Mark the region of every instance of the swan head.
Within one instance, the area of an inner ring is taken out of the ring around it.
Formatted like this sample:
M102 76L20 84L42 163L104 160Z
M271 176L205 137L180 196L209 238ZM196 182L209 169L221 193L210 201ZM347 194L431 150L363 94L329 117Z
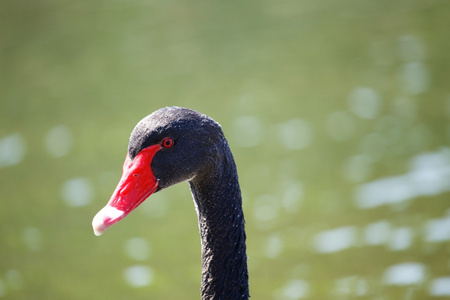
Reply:
M220 125L209 117L187 108L173 107L166 107L154 112L141 120L132 131L129 142L128 149L123 168L122 176L116 188L106 206L97 213L92 222L95 235L101 235L110 227L125 217L152 194L180 182L193 180L197 177L205 175L220 159L221 153L220 149L225 141Z

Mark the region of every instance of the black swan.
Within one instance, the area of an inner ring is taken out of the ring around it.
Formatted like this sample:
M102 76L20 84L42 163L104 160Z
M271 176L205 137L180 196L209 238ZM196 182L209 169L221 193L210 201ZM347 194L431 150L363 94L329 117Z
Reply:
M202 299L220 299L225 300L248 299L249 295L245 230L241 194L235 162L220 125L212 119L191 109L176 107L166 107L154 112L139 122L131 133L126 159L124 164L122 177L108 203L94 218L92 223L95 235L100 235L108 228L126 216L153 193L180 182L188 180L197 212L202 248L202 276L201 295Z

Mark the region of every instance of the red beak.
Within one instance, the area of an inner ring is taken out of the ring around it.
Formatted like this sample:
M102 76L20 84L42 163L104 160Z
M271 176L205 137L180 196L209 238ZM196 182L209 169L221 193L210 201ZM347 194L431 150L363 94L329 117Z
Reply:
M128 155L127 156L123 166L123 173L120 181L106 206L98 212L94 218L92 223L95 235L99 236L107 229L125 217L138 206L157 189L159 181L154 175L151 167L151 163L156 152L161 149L161 145L154 145L143 149L132 161Z

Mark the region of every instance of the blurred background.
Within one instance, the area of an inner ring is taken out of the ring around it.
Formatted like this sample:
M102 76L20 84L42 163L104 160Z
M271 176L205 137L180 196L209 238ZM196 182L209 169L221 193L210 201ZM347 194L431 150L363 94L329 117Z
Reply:
M371 1L174 1L144 0L130 1L2 0L0 4L0 299L199 299L201 270L200 245L196 215L187 183L183 183L155 195L101 237L93 236L91 218L106 204L119 179L130 132L140 119L163 106L184 106L203 112L221 123L237 162L246 213L251 293L253 299L450 299L450 37L450 2L445 0Z

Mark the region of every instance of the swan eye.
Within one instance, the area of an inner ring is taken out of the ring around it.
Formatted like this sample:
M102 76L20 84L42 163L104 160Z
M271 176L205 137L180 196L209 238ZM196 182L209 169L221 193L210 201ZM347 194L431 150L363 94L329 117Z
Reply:
M165 148L171 148L173 146L174 142L172 138L167 137L163 139L161 143L161 146Z

